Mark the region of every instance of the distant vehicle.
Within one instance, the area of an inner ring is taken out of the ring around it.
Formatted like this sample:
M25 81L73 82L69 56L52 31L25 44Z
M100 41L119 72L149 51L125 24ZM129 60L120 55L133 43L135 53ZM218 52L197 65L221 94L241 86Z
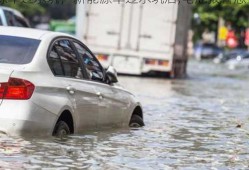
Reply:
M9 26L26 27L30 27L30 25L27 19L18 11L14 9L1 6L0 7L0 25L5 26Z
M116 71L111 65L106 71L93 54L82 42L67 34L32 29L12 27L0 27L0 117L0 131L9 134L27 134L25 133L48 134L58 136L66 134L78 133L89 128L100 128L104 126L135 127L144 126L142 108L135 96L117 84L118 80Z
M217 56L214 60L213 59L214 63L218 64L220 63L224 63L229 60L232 59L236 58L237 56L247 52L247 50L243 49L234 49L236 50L227 51L219 54L218 57Z
M187 37L181 30L188 30L189 20L186 18L190 9L188 5L182 5L180 6L174 3L163 5L147 3L142 5L127 5L114 4L110 5L94 4L84 7L87 9L79 9L84 6L78 3L76 19L77 26L77 36L85 42L86 42L96 55L104 67L106 68L110 65L114 66L117 69L118 73L136 75L148 74L157 76L158 75L170 75L173 71L173 57L185 55L184 44ZM174 64L179 64L180 60ZM83 22L87 24L82 24Z
M73 17L67 20L52 20L49 25L50 26L50 30L52 31L66 33L71 35L75 35L75 17Z
M197 60L206 59L214 58L216 57L223 52L223 50L215 45L216 44L208 43L198 43L194 48L194 55Z
M40 23L35 26L36 29L45 30L49 30L50 28L49 24L47 23Z
M245 68L249 68L249 52L244 52L246 53L239 54L236 58L228 60L226 63L226 65L229 67L227 68L234 70L232 69Z

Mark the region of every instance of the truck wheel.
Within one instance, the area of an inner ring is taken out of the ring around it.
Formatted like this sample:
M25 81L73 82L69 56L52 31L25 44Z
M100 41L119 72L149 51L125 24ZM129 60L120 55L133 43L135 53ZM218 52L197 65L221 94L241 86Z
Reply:
M57 122L57 123L54 129L53 136L59 137L61 138L69 134L70 134L70 130L68 125L64 121L61 121Z
M132 115L129 125L131 127L135 128L145 126L144 122L143 121L142 117L138 116L140 115L133 114L135 115Z

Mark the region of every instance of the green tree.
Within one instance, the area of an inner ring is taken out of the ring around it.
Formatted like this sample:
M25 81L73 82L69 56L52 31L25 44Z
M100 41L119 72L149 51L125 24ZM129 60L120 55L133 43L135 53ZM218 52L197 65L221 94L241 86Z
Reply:
M28 3L17 1L5 1L7 2L2 5L5 6L10 7L18 10L22 13L27 17L30 18L35 15L37 14L41 14L45 13L45 8L40 5L41 4L35 3Z
M214 1L206 0L202 0L201 3L198 0L193 6L193 12L194 14L198 14L200 23L196 22L196 18L193 18L192 23L192 27L195 32L195 40L200 39L202 33L205 29L209 29L211 31L217 31L218 27L218 21L219 17L221 17L227 22L231 23L234 29L239 30L241 29L249 26L249 0L230 0L226 1L220 0Z
M51 3L53 4L46 3L42 4L44 8L45 8L48 15L53 19L58 19L65 20L71 18L73 16L75 16L76 4L71 0L61 0L57 2L59 3Z

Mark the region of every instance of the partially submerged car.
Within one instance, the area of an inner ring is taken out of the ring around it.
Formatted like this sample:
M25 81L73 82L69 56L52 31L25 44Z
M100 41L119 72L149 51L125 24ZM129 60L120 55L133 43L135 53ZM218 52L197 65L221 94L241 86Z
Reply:
M0 6L0 25L5 26L9 26L26 27L30 27L30 25L27 19L18 11L14 9L6 7Z
M110 67L105 71L94 55L82 42L67 34L44 31L32 29L13 27L0 27L0 117L0 131L12 135L20 135L28 133L57 135L78 133L87 129L100 128L104 126L137 127L144 126L142 108L135 96L117 84L117 75L114 68Z
M222 49L218 47L214 44L210 43L197 43L199 44L195 45L194 50L194 55L197 60L206 59L214 58L218 56L221 52L222 54Z
M213 60L215 64L216 63L217 64L224 63L229 60L232 59L238 58L236 57L242 54L247 52L247 50L243 49L233 49L235 50L228 51L221 53Z
M244 68L248 69L249 67L249 52L246 52L242 53L236 56L237 57L229 60L225 63L228 67L228 68L232 70L240 68Z

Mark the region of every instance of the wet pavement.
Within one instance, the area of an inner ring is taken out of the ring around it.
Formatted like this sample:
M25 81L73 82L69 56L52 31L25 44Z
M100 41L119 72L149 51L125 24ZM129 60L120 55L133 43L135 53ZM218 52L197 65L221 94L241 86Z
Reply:
M125 129L115 129L93 132L71 136L64 140L52 138L13 138L5 136L0 136L0 169L108 169L112 170L121 169L186 169L190 170L195 169L249 169L249 94L249 70L229 70L221 65L217 65L207 62L199 63L195 61L191 61L188 68L189 78L185 80L169 80L150 78L128 77L120 77L120 82L128 89L138 96L144 107L144 115L146 126L143 128L135 130Z

